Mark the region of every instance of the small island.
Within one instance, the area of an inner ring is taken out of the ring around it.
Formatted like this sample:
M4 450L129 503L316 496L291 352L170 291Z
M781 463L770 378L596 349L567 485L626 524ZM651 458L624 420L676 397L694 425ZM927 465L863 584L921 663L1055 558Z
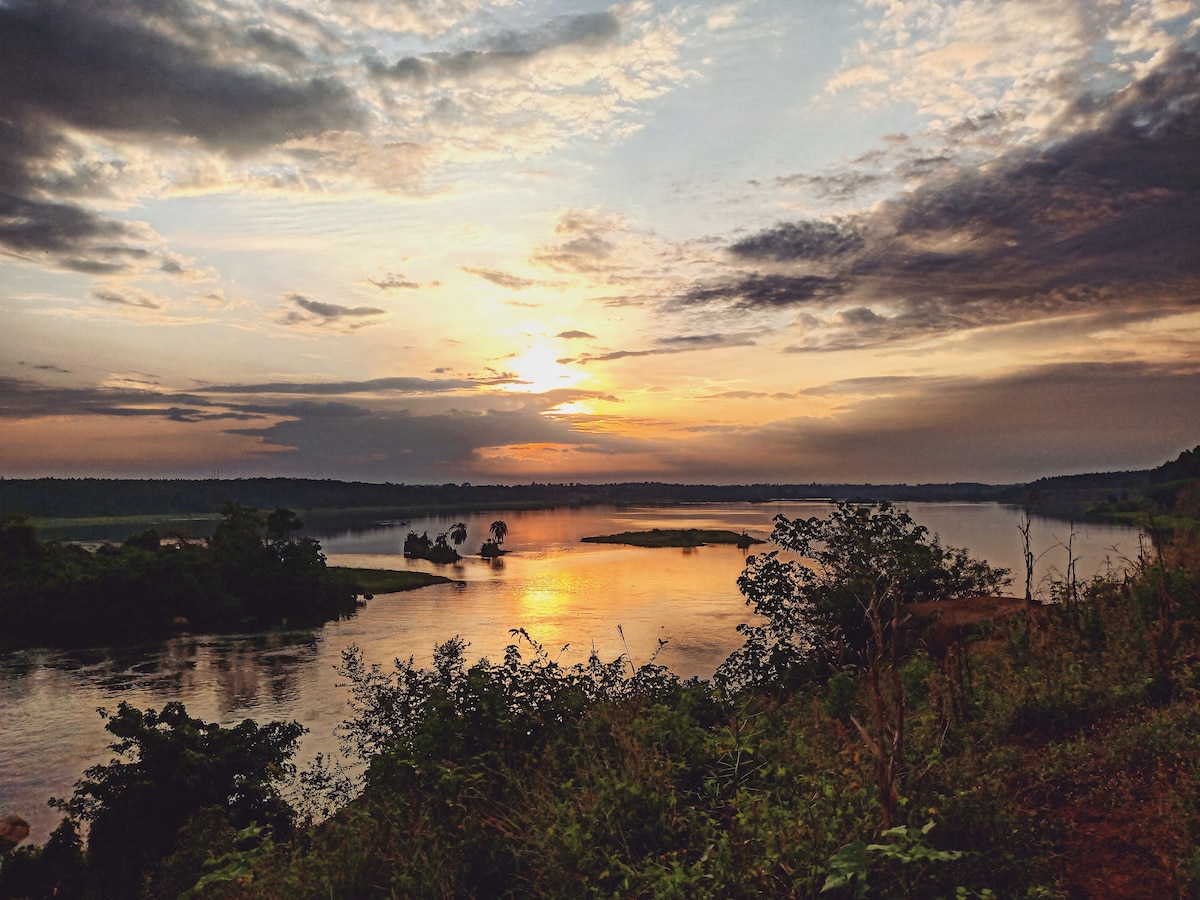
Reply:
M651 548L662 548L666 547L689 548L715 544L735 545L742 549L748 549L751 545L766 543L743 532L739 533L729 530L695 529L653 529L649 531L635 532L626 532L610 535L583 537L582 542L610 544L620 544Z

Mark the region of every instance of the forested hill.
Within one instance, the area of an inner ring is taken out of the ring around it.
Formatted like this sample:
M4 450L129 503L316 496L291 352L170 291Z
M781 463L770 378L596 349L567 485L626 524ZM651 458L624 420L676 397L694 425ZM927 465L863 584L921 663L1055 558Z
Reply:
M1200 445L1191 450L1185 450L1176 458L1153 469L1083 474L1042 478L1025 485L1026 502L1033 510L1048 514L1077 516L1085 514L1103 518L1119 517L1123 513L1139 513L1148 511L1164 514L1179 513L1193 518L1197 513L1197 483L1200 479Z
M606 504L763 501L782 499L822 498L876 500L960 500L1021 502L1021 485L947 484L928 485L796 484L704 485L643 482L610 484L538 483L512 486L457 484L428 485L386 484L285 478L183 480L131 479L42 479L0 479L0 514L21 514L37 518L215 514L226 500L261 509L286 508L301 511L375 510L409 514L432 511L538 508Z

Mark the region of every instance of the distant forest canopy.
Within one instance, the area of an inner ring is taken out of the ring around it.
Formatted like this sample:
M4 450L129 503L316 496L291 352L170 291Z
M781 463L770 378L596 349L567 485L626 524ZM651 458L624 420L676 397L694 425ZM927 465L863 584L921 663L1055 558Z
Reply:
M1154 469L1048 477L1026 484L993 485L977 483L921 484L778 484L720 485L637 482L608 484L544 483L505 485L372 483L292 478L205 479L0 479L0 514L21 514L40 519L57 518L181 515L215 515L227 500L258 509L290 508L304 512L372 511L401 515L456 511L694 502L757 502L806 499L920 501L990 501L1027 505L1036 512L1081 516L1089 505L1131 502L1165 484L1200 478L1200 450L1199 446Z
M761 502L782 499L990 500L1020 502L1022 485L947 484L931 485L771 484L735 485L673 484L650 482L608 484L538 483L511 486L458 484L418 485L282 478L182 480L132 479L42 479L0 480L0 513L26 515L37 518L214 514L226 500L261 509L286 508L306 511L388 510L414 514L423 512L689 502Z

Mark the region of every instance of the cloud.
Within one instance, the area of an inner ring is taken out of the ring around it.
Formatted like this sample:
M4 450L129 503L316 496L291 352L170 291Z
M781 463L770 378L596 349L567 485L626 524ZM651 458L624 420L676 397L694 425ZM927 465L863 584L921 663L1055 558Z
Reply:
M386 277L380 280L371 279L367 279L366 283L370 284L382 290L410 289L417 289L421 286L415 282L407 280L402 274L394 273L388 273Z
M615 277L630 268L627 254L617 254L617 238L624 233L626 223L621 217L590 210L570 210L561 215L555 226L555 233L561 238L558 243L541 245L530 255L530 262L557 272Z
M159 310L165 307L167 303L164 299L152 296L135 288L126 287L121 289L111 288L97 288L92 291L92 296L103 303L133 307L141 309Z
M774 228L736 242L729 249L736 257L782 261L813 259L825 260L840 257L858 250L864 245L863 237L851 225L837 222L803 221L791 223L782 223Z
M674 301L673 305L678 308L694 306L720 305L738 309L755 309L789 307L839 297L847 290L848 282L844 279L810 275L760 275L756 274L715 283L696 286Z
M564 47L581 48L597 48L614 40L620 35L620 23L611 12L556 17L535 30L521 32L509 31L484 40L482 49L456 52L436 52L419 57L415 56L405 57L388 66L373 62L369 67L373 75L411 86L424 86L441 81L463 82L474 76L487 73L515 74L538 56Z
M285 471L297 474L324 473L324 477L349 477L358 480L389 479L460 480L463 475L485 470L485 452L523 446L549 444L576 449L624 444L623 439L577 431L570 422L544 416L535 407L510 410L491 409L478 412L450 411L420 416L403 411L379 411L355 421L352 428L330 419L303 419L281 422L265 428L241 429L237 432L281 449L271 462L273 472Z
M595 362L608 362L629 358L674 354L704 350L753 345L755 342L752 336L744 334L728 334L713 333L675 336L657 339L657 347L639 350L620 350L601 353L585 353L578 356L558 359L557 363L565 365L570 364L584 365Z
M358 381L274 382L239 384L209 385L196 390L201 393L238 394L300 394L316 396L367 394L419 394L466 390L478 386L478 381L471 379L429 379L401 376L395 376Z
M805 393L845 400L827 415L782 418L759 425L696 425L692 440L661 441L664 476L716 482L774 482L919 483L959 481L1022 482L1053 474L1151 467L1195 445L1200 431L1200 370L1195 366L1170 366L1147 363L1066 363L1038 366L988 377L942 376L882 379L873 387L867 380L848 380L815 387Z
M156 135L191 138L232 153L242 153L296 136L355 125L363 117L348 89L330 78L287 78L258 66L220 60L207 37L227 39L228 33L212 34L217 22L206 11L183 0L172 4L168 14L155 4L93 0L13 0L0 7L0 78L6 86L0 108L26 119L48 120L99 133ZM247 45L276 58L287 40L267 41L261 28Z
M1194 161L1200 150L1200 51L1193 45L1164 55L1159 65L1140 80L1109 98L1090 128L1043 147L1020 147L979 168L964 170L881 203L855 219L851 231L844 221L786 223L737 241L730 248L735 259L768 263L777 271L739 274L695 285L666 305L667 309L807 310L796 322L803 337L793 350L842 350L1061 316L1084 316L1115 312L1135 317L1188 309L1200 301L1200 186Z
M461 271L476 275L499 286L515 290L519 290L537 284L536 281L524 278L500 271L492 269L468 267L464 266Z
M13 0L0 5L0 182L0 251L43 265L88 274L129 276L156 272L184 280L206 279L161 250L161 242L147 226L121 221L84 205L92 198L117 199L122 180L141 191L137 144L182 152L194 142L213 151L237 157L290 139L362 122L362 113L349 90L332 78L302 77L279 69L303 60L304 53L285 36L261 26L248 28L184 0L165 5L133 0L77 0Z
M279 319L285 325L313 324L322 325L349 320L349 327L356 328L368 323L355 320L387 315L387 311L381 308L366 306L352 307L320 301L316 301L299 294L291 293L284 295L284 299L294 304L303 312L289 310Z
M51 387L29 379L0 377L0 419L26 419L43 417L80 415L85 416L146 417L197 421L201 419L258 418L254 414L234 409L188 393L168 392L122 387Z
M576 330L562 331L555 336L556 338L572 340L573 339L595 339L595 335L589 333L584 331Z

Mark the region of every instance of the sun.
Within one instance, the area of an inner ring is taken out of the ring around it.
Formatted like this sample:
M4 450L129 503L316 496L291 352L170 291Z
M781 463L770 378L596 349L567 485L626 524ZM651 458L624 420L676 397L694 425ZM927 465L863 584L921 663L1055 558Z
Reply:
M574 387L585 378L585 374L558 361L553 348L546 346L535 346L507 362L507 366L518 378L520 382L509 386L514 390L536 393L543 393L553 390Z

